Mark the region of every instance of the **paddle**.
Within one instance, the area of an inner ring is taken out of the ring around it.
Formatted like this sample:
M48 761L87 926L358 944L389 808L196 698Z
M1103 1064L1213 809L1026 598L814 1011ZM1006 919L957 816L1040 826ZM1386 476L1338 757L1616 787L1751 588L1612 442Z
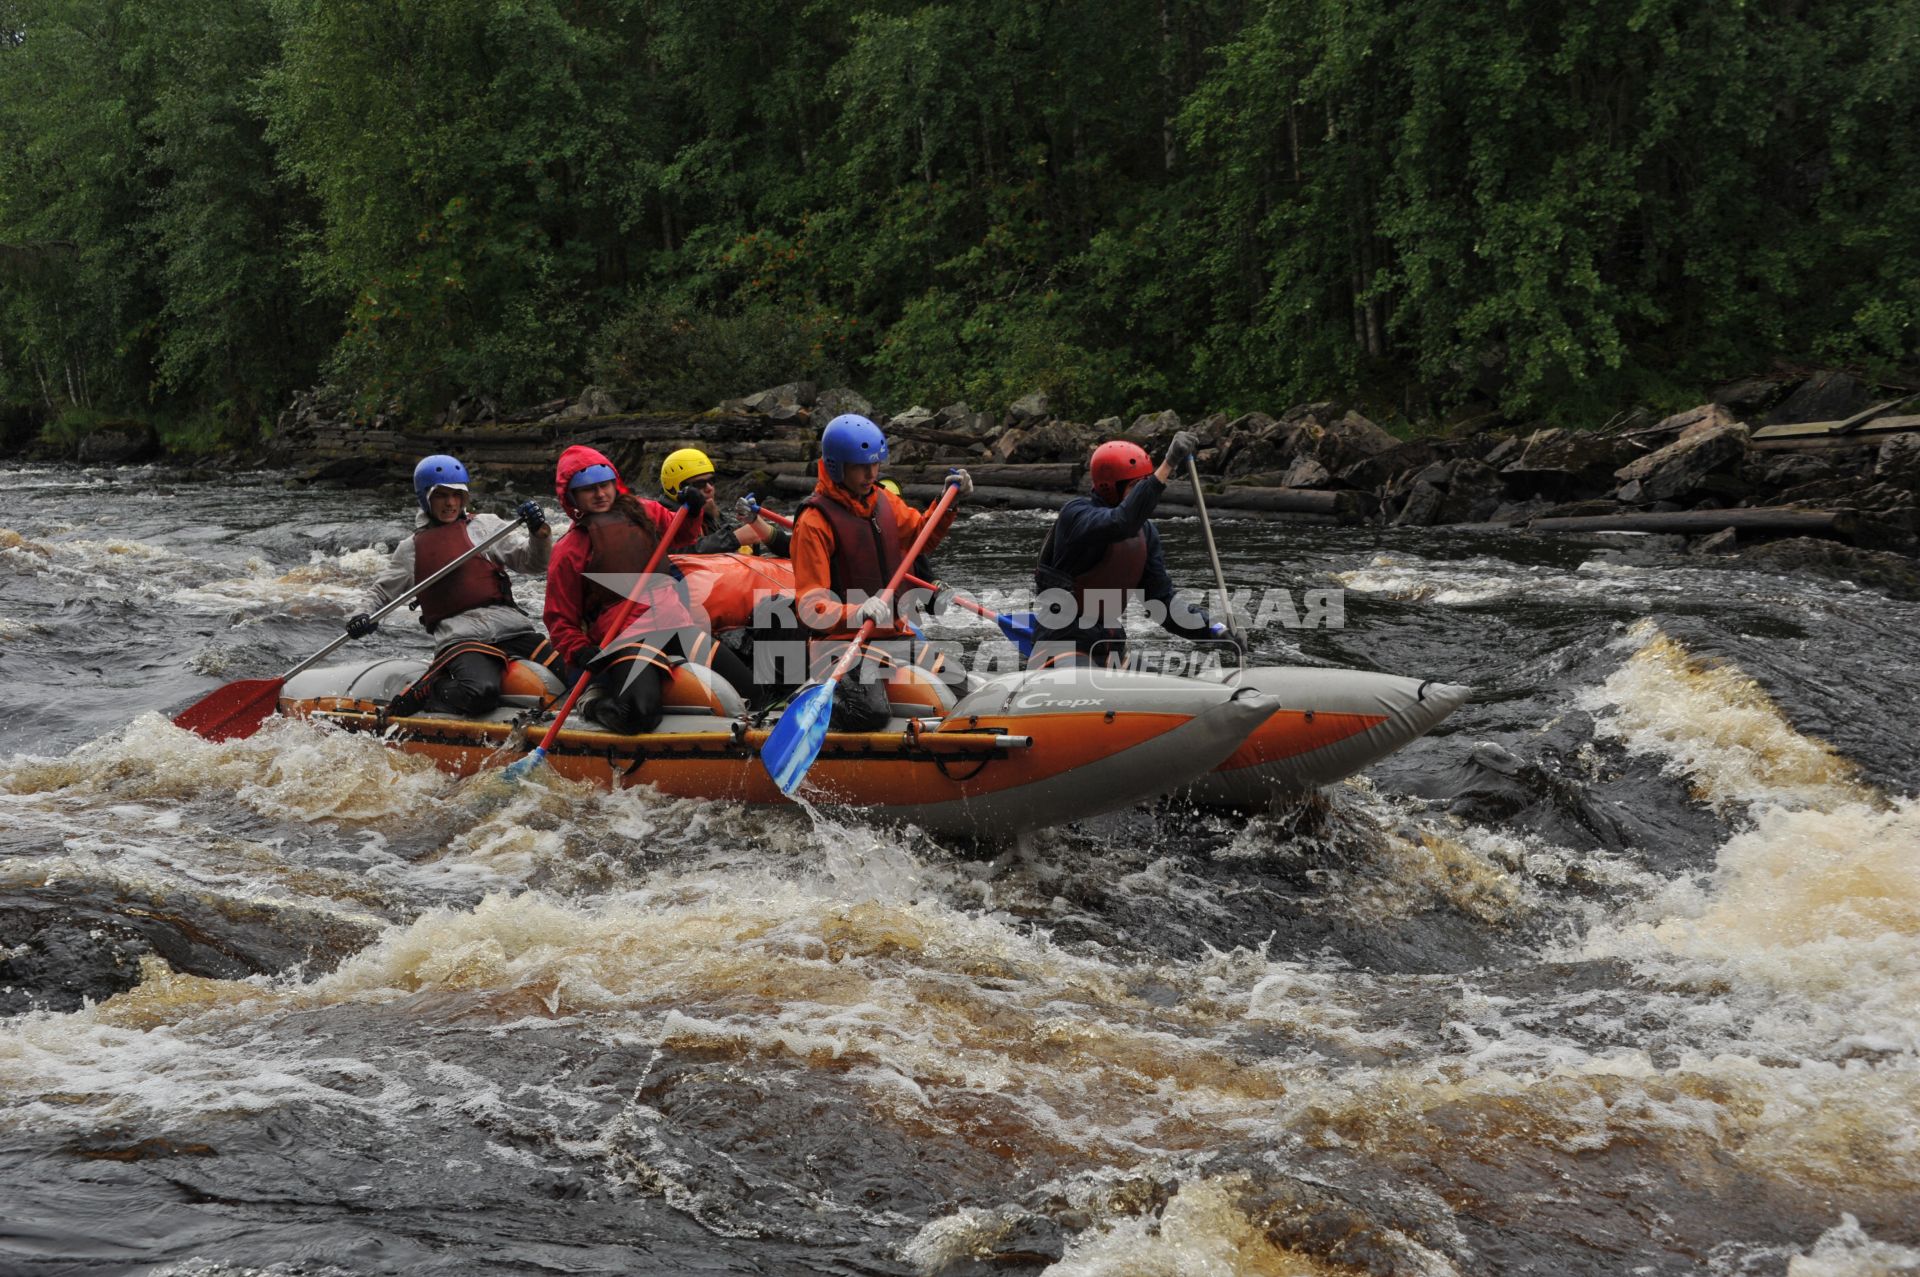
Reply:
M618 638L637 606L643 589L648 586L655 571L691 511L690 505L682 504L674 515L640 576L616 612L606 633L614 639ZM581 674L539 744L530 753L508 765L503 772L511 780L521 780L543 761L592 676L590 671Z
M1187 462L1196 504L1213 570L1220 593L1225 625L1229 635L1237 637L1232 601L1226 585L1205 502L1202 482L1195 458L1189 455ZM1243 640L1234 644L1241 670L1245 670L1246 646Z
M829 726L835 692L841 679L857 662L876 625L869 618L862 625L825 680L802 690L792 699L762 746L760 759L784 795L791 796L817 758ZM922 523L919 534L879 597L891 600L955 498L959 480L951 477L942 495Z
M288 680L325 658L353 637L345 632L317 652L275 678L236 681L210 693L175 717L174 724L214 742L243 738L251 736L277 707L280 690ZM370 614L376 622L523 526L518 519Z
M954 601L966 610L996 623L1005 637L1016 645L1022 657L1030 656L1037 638L1032 613L1007 614L997 613L977 601L956 592L951 595ZM793 527L793 519L761 507L758 511L759 516L779 526L789 529ZM905 578L906 583L915 587L937 591L937 585L916 575L908 574Z

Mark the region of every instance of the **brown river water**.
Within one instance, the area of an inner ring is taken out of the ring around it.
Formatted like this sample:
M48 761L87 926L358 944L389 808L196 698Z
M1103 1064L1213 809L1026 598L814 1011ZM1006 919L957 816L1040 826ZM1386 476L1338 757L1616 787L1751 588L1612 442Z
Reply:
M1258 661L1356 666L1472 684L1478 696L1428 738L1296 810L1245 818L1158 806L1047 833L1000 854L800 809L771 812L540 781L456 780L370 740L277 719L253 739L216 746L173 728L169 715L227 680L276 674L333 637L411 517L408 493L303 490L277 476L6 467L0 483L0 1274L616 1273L1194 1275L1761 1274L1830 1277L1920 1273L1920 608L1837 582L1767 575L1647 537L1579 540L1219 523L1231 583L1344 591L1344 629L1261 629ZM938 558L945 575L1013 606L1044 520L1003 512L966 516ZM1199 589L1209 577L1198 526L1162 523L1177 580ZM425 654L419 632L393 620L358 652ZM986 627L952 613L935 630L974 641Z

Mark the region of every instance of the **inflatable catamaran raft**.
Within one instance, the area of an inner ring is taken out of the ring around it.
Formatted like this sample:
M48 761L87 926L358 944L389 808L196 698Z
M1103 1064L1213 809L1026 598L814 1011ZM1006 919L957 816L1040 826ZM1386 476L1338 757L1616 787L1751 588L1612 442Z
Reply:
M982 681L959 697L921 669L896 669L888 692L896 715L885 730L866 733L831 732L801 794L811 801L949 834L994 840L1123 808L1179 790L1203 804L1260 809L1353 773L1423 734L1467 698L1465 688L1347 670L1255 669L1206 680L1155 674L1070 669L1010 674ZM624 737L588 726L561 730L547 758L560 775L608 786L651 785L671 796L771 805L788 803L757 756L772 723L755 724L737 693L701 666L680 665L668 683L666 716L654 732ZM393 746L460 775L498 766L527 749L522 721L565 693L562 683L541 666L516 661L508 671L503 705L486 719L419 716L388 720L383 705L425 670L421 661L390 659L302 672L286 683L280 712L382 736Z

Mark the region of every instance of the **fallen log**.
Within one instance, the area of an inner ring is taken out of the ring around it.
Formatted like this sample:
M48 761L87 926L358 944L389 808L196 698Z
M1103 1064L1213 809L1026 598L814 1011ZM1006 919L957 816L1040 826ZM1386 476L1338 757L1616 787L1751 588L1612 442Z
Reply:
M1207 492L1208 507L1226 510L1317 514L1335 516L1358 515L1358 497L1353 493L1313 489L1278 487L1229 487ZM1191 483L1170 483L1163 501L1194 505Z
M1621 513L1612 515L1536 518L1523 526L1535 532L1607 532L1616 531L1703 534L1730 528L1742 531L1792 532L1802 534L1826 532L1850 537L1857 521L1853 510L1811 510L1789 507L1757 507L1699 511Z
M1019 509L1057 510L1078 494L1071 492L1052 492L1036 489L976 484L968 503ZM1340 518L1327 514L1245 509L1222 512L1231 517L1267 522L1333 526L1343 522ZM774 486L779 492L798 495L812 492L815 483L811 476L783 474L775 476ZM923 505L937 499L943 484L902 484L902 497L915 505ZM1156 508L1156 516L1166 518L1192 517L1198 514L1195 506L1163 499Z

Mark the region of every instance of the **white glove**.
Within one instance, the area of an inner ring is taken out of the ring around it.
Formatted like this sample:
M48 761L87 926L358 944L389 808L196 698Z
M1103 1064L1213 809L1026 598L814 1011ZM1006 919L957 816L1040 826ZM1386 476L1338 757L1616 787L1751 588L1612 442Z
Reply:
M858 620L863 623L871 621L877 629L890 629L893 624L893 610L890 599L884 595L877 595L861 604L856 614Z
M759 512L759 506L750 494L739 497L734 506L734 512L735 522L741 525L750 524L758 518Z
M963 499L971 495L974 490L974 483L968 471L963 468L954 468L949 471L947 478L948 483L958 488L958 498Z

